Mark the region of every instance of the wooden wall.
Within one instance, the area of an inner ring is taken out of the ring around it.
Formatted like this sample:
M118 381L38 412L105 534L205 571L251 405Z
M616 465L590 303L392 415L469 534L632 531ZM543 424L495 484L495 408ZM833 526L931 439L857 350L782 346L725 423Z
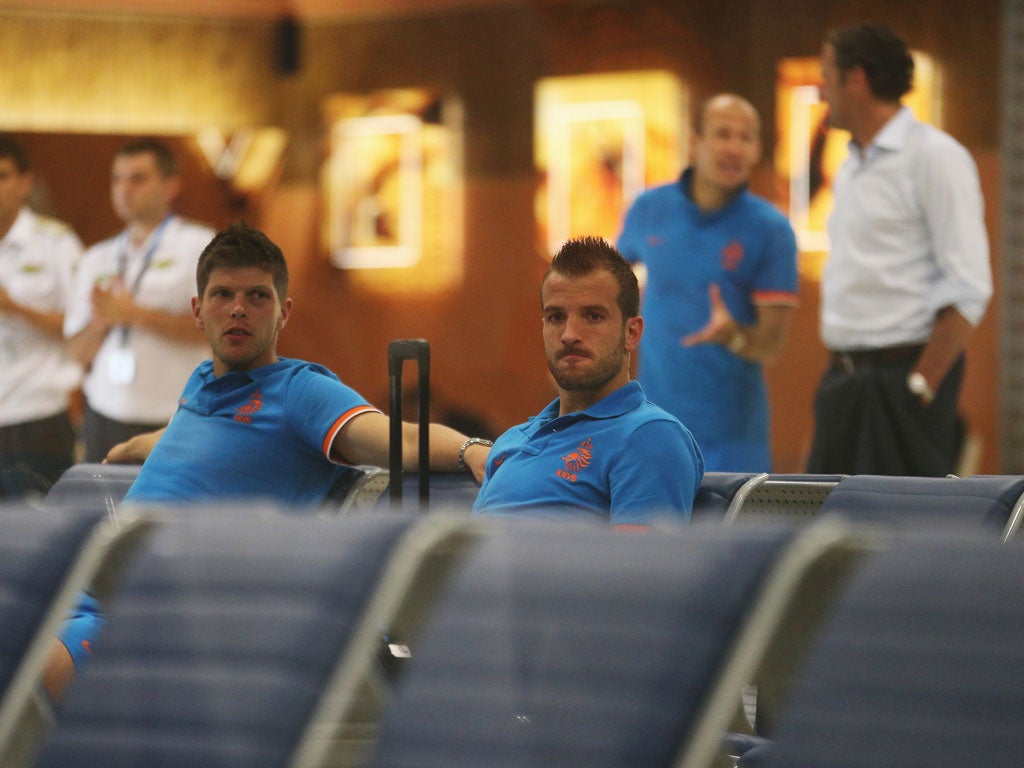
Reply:
M242 209L283 246L292 266L296 311L282 342L282 353L322 361L367 396L385 405L387 341L397 337L426 337L433 346L433 388L439 399L461 403L501 430L537 411L553 394L542 357L536 286L545 265L534 244L532 134L533 85L539 77L640 68L669 68L688 82L695 100L722 88L746 93L763 112L768 146L773 139L774 65L780 56L815 55L828 28L864 18L885 19L915 47L932 52L945 68L945 126L972 150L981 167L994 258L998 244L998 2L952 3L747 0L728 4L696 0L689 2L578 3L544 2L386 21L310 22L303 28L298 71L286 77L275 70L272 25L260 20L221 21L20 14L0 16L5 43L0 52L0 128L77 133L182 133L206 126L282 125L290 135L289 149L280 178L259 196L218 209L216 200L197 213L214 224ZM391 295L368 291L329 264L319 240L319 165L324 153L321 101L332 92L429 85L460 96L465 109L465 262L463 284L442 293ZM783 360L769 370L777 470L799 471L811 429L811 397L825 357L817 335L817 286L805 283L797 319ZM995 307L973 341L963 406L971 424L984 437L983 471L997 471ZM82 159L47 183L85 190L80 176L107 173ZM110 205L92 193L62 213L75 223L88 220L87 208ZM771 168L764 165L755 178L754 189L772 196ZM92 152L86 135L79 152ZM45 143L32 151L48 155Z

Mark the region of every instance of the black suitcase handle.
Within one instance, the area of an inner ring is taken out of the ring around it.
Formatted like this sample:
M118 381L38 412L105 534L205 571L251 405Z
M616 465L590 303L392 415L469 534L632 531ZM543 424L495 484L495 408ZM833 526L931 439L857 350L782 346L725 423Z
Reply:
M404 360L414 360L418 367L419 436L418 486L421 511L426 512L429 500L429 414L430 392L429 384L430 356L429 343L424 339L393 340L388 347L390 418L389 456L390 498L392 508L401 507L403 493L402 418L402 374Z

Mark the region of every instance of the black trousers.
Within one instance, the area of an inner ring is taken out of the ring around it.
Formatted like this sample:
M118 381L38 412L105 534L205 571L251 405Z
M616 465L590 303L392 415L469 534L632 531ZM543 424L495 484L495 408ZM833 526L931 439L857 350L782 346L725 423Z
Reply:
M47 418L0 427L0 497L17 498L36 493L44 493L73 462L75 437L68 413L64 412Z
M107 418L95 411L86 402L83 426L83 431L85 446L85 454L84 461L90 463L101 462L112 447L117 444L125 441L136 435L154 431L165 427L167 423L144 423L122 422Z
M848 370L838 363L830 364L819 385L814 403L815 431L807 471L818 474L870 474L916 476L943 476L954 472L963 441L964 425L958 414L958 401L965 367L962 355L937 389L934 401L926 407L907 389L906 378L915 361L911 360L882 365L869 365Z

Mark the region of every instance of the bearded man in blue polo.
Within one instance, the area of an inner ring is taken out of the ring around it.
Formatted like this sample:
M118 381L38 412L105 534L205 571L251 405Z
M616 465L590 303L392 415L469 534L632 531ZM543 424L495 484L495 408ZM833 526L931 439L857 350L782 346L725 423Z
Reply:
M504 433L491 448L474 513L486 515L605 519L615 528L647 527L659 517L686 523L703 474L703 457L691 433L679 420L647 399L639 383L630 379L630 361L643 333L638 282L628 262L606 241L591 236L568 240L554 258L541 283L543 335L548 367L558 387L559 396L536 416Z

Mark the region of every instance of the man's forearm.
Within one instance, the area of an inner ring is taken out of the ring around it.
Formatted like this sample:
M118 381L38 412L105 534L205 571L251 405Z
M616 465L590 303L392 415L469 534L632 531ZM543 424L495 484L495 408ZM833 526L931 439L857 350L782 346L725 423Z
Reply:
M58 338L62 337L63 316L62 312L48 312L35 310L25 305L10 302L3 310L7 312L22 318L38 330L48 335Z
M745 359L761 363L770 362L778 357L784 346L794 309L790 306L781 305L777 306L758 306L758 322L752 326L738 326L736 333L726 345L733 353Z
M440 471L458 471L463 468L459 466L460 451L468 440L467 436L453 429L433 422L429 427L430 467ZM414 425L406 423L403 430L403 468L410 471L417 469L419 452L419 429ZM482 479L484 467L489 450L489 446L474 443L466 447L462 457L466 469L470 470L478 481Z
M940 310L937 314L932 333L914 367L913 371L923 375L933 391L937 389L966 347L967 342L974 329L970 322L953 307L949 306Z

